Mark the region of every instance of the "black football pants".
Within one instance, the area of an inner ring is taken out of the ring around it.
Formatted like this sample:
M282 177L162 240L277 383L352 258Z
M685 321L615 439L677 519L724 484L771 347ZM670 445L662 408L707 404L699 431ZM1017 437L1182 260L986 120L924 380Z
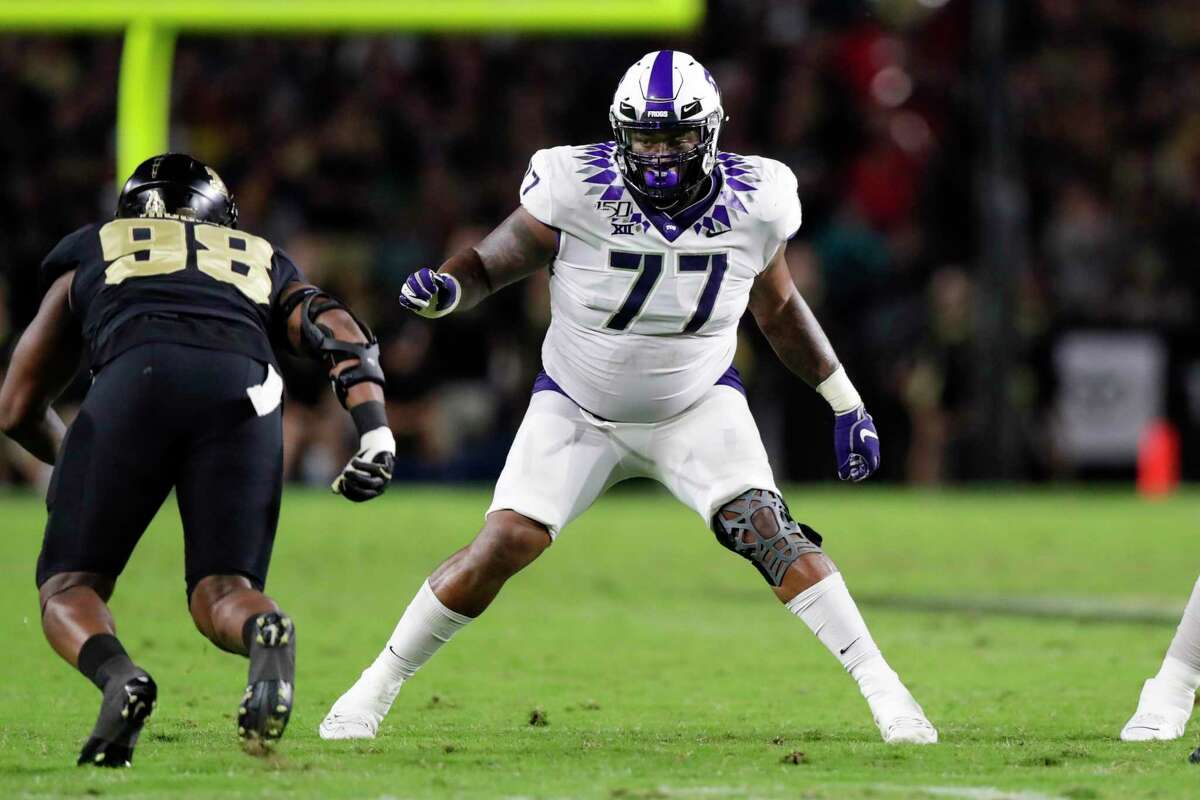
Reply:
M49 515L37 568L38 587L57 572L86 571L116 577L121 573L146 527L174 487L183 526L185 546L185 574L188 596L200 578L215 574L241 574L261 590L266 577L280 509L282 458L281 407L259 418L246 394L246 388L263 382L268 366L244 355L171 343L147 343L120 354L100 370L66 436L54 470L47 499Z

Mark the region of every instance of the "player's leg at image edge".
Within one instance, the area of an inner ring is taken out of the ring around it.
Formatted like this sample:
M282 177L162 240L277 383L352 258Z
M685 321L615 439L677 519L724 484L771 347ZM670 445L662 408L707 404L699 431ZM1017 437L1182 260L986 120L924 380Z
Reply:
M873 639L839 571L820 548L822 537L809 527L794 521L781 497L773 491L753 489L722 506L713 519L713 529L720 544L750 561L760 572L789 611L803 621L857 683L884 741L890 744L930 744L938 742L938 732L888 662Z
M212 575L200 580L192 591L189 604L197 628L218 647L232 653L247 656L249 660L247 685L238 708L237 723L238 734L250 748L277 740L283 735L293 707L295 664L295 627L291 618L280 610L273 600L258 590L244 576Z
M437 569L421 587L405 611L384 648L351 688L337 700L319 727L322 739L349 739L374 738L402 685L456 633L485 610L507 579L538 557L552 543L547 527L515 512L504 510L489 515L483 529L471 544L453 555Z
M1156 676L1144 682L1136 711L1120 732L1122 741L1164 741L1177 739L1183 736L1194 706L1197 691L1200 687L1200 580L1198 578L1172 642Z

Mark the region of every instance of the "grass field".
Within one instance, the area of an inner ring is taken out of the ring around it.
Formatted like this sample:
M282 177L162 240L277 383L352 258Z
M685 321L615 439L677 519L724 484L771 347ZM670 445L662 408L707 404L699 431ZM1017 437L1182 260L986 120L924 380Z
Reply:
M613 492L573 526L543 558L511 583L492 610L464 632L404 688L377 741L322 743L315 728L328 707L381 647L406 603L430 569L473 535L489 496L483 491L397 488L379 502L356 507L326 495L291 492L286 500L269 589L298 621L298 701L286 739L273 756L255 759L239 751L232 721L245 674L242 660L215 651L193 630L184 603L180 529L173 503L155 520L113 601L122 640L160 685L159 708L142 737L134 769L114 772L74 768L74 758L93 721L99 694L52 653L41 637L32 577L44 512L33 496L0 495L0 796L699 798L1108 798L1200 796L1200 769L1184 761L1197 742L1195 724L1183 742L1137 747L1115 741L1145 679L1156 669L1198 570L1200 494L1149 504L1117 491L920 493L853 487L797 488L788 494L796 516L824 533L882 648L941 730L942 745L924 748L883 746L853 683L801 624L778 605L753 569L719 547L699 520L657 490ZM529 724L536 709L548 724Z

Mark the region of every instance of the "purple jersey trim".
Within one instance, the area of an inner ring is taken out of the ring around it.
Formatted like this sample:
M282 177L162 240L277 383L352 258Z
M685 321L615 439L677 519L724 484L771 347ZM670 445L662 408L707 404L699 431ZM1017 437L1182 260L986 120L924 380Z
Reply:
M714 385L724 385L735 389L745 396L746 391L739 372L732 364L722 376L718 379Z
M720 195L723 187L723 178L719 169L714 169L711 178L711 186L704 196L674 216L669 215L650 206L643 206L637 192L630 192L630 195L647 220L651 223L668 242L673 242L685 231L694 224L698 224L700 219L713 205Z
M567 396L564 390L542 369L537 375L533 384L532 393L537 393L543 391L554 391Z
M531 394L535 394L542 391L554 391L571 400L569 396L543 369L536 375ZM746 391L739 372L732 364L718 379L714 384L728 386L746 395Z

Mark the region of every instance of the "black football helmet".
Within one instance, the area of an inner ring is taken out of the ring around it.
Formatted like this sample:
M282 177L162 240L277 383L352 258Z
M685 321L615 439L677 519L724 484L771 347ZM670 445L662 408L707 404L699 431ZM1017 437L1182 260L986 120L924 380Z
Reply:
M214 169L184 153L166 153L149 158L140 164L126 182L118 198L116 216L121 218L169 216L199 222L208 222L233 228L237 226L238 208L236 202Z

